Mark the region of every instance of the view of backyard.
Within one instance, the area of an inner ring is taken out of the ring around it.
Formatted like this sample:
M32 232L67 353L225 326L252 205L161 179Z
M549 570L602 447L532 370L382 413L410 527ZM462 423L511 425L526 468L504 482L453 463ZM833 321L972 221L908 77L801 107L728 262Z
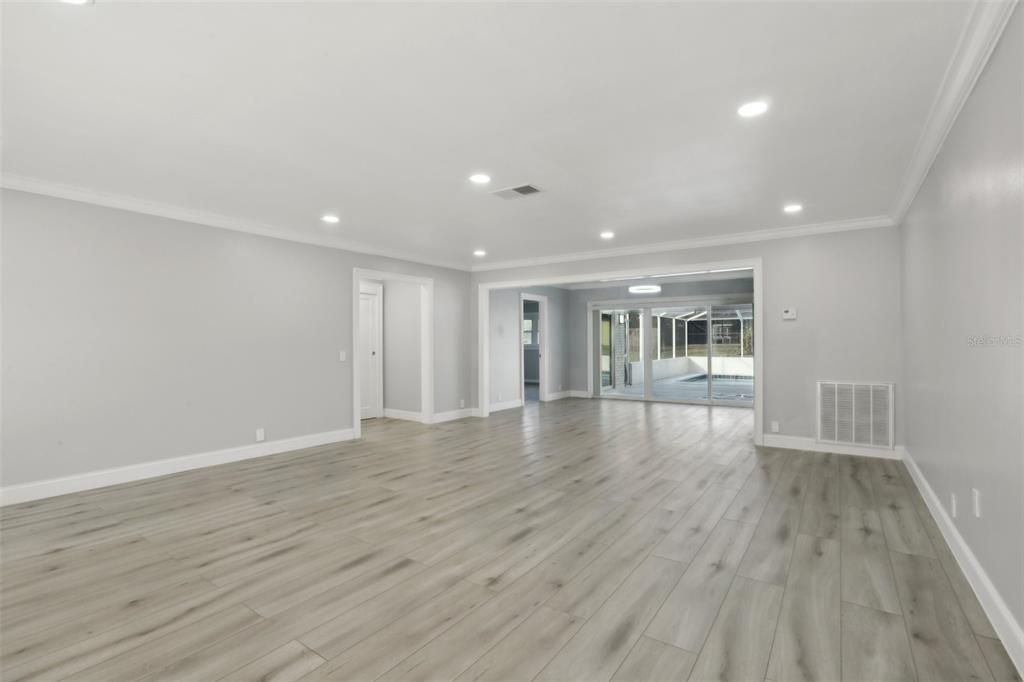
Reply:
M601 311L601 395L683 401L717 400L752 404L753 396L753 306L748 303L710 306L691 306L661 310L656 308L616 311ZM654 340L650 367L652 383L648 392L645 382L640 319L648 318Z

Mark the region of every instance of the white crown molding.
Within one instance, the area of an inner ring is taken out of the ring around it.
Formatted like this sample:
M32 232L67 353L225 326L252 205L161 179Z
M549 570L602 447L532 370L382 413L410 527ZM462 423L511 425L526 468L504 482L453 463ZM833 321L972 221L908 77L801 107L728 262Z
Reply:
M908 167L901 191L889 212L897 223L901 223L925 180L958 116L998 42L1018 0L979 0L973 4L969 16L947 68Z
M4 173L0 180L0 186L8 189L69 200L175 220L272 238L427 265L463 271L470 270L464 263L427 259L402 251L377 248L331 235L304 234L297 231L238 218L125 196L97 191L81 187L56 183L20 175Z
M676 241L581 252L476 265L471 267L456 262L425 259L409 253L388 249L380 249L329 235L304 234L288 229L208 212L73 186L15 174L2 174L0 184L4 188L213 227L273 238L462 271L485 271L528 266L571 262L762 241L871 228L890 227L896 223L887 216L881 216L695 238Z
M774 228L672 241L609 249L580 252L475 265L471 269L475 272L553 264L676 251L825 234L856 230L891 227L896 224L888 215L779 228Z

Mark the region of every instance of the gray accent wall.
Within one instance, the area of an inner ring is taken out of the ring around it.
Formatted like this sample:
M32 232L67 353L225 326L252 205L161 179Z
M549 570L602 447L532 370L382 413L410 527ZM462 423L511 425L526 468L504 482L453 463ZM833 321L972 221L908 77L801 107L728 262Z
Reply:
M472 367L465 360L475 354L475 333L469 325L469 273L274 239L4 189L2 196L3 485L7 486L251 444L257 427L264 427L267 441L350 428L352 363L339 361L339 350L352 351L352 268L361 267L435 278L435 411L458 410L460 398L472 405Z
M1024 91L1021 68L1024 63L1024 11L1017 8L902 224L906 442L909 453L947 510L952 492L958 495L960 513L954 522L1020 624L1024 622L1024 375L1024 169ZM982 493L982 518L971 514L971 487Z

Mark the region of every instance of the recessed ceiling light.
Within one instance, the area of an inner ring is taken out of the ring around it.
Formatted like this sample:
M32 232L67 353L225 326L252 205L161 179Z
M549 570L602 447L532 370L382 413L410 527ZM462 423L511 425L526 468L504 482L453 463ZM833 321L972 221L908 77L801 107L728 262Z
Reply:
M762 115L768 110L768 102L761 100L758 100L745 103L738 108L737 113L742 117L748 118L755 117Z
M482 249L478 249L474 250L473 255L477 257L485 257L486 255L486 251Z
M615 235L614 232L610 231L604 231L599 234L601 239L608 240L613 239Z
M800 213L803 209L802 204L795 203L791 203L784 206L783 211L788 214L793 214Z
M634 285L627 288L630 294L640 294L661 293L661 285L650 284L652 285Z
M336 215L332 214L325 214L321 216L321 221L330 224L336 224L340 222L340 218Z
M491 177L489 175L482 173L477 173L469 176L469 181L475 184L484 185L482 184L487 184L491 181Z

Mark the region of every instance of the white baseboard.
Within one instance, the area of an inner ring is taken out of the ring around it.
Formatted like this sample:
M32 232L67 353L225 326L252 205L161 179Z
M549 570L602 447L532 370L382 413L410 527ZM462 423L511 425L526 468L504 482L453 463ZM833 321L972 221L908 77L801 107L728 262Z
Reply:
M569 397L569 391L562 391L560 392L549 393L543 400L547 402L559 400Z
M489 411L492 413L504 410L518 408L523 406L523 401L519 399L497 403L491 403Z
M964 539L910 453L906 452L905 463L914 481L943 536L1010 657L1019 672L1024 672L1024 628L1016 619L977 558Z
M384 417L394 419L413 421L420 423L429 423L429 420L425 419L423 413L389 408L384 408Z
M478 416L478 410L475 408L465 408L432 414L431 423L442 423L464 418Z
M763 437L762 446L799 450L831 453L898 460L904 459L905 453L903 446L898 445L891 449L831 443L821 443L814 438L765 433Z
M570 398L584 398L588 399L593 397L588 391L584 390L570 390L566 392Z
M109 486L237 461L265 456L337 442L350 440L354 437L352 429L338 430L246 445L214 451L107 469L64 477L8 486L0 489L0 506L13 504Z

